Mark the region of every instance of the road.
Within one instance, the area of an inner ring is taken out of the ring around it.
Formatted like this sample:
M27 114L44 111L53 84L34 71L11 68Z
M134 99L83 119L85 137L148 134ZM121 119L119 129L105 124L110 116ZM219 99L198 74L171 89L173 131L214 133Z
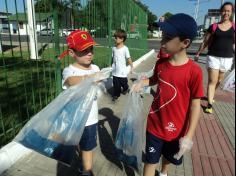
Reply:
M148 40L148 48L151 49L155 49L157 52L160 48L161 44L160 45L160 40ZM190 46L187 51L188 51L188 54L192 55L196 55L195 54L197 51L200 45L200 42L193 42ZM205 52L202 54L206 54L206 50Z
M11 41L16 44L20 42L18 41L22 42L22 44L28 41L29 40L27 36L25 35L20 36L16 35L12 35L10 36L6 34L1 34L0 37L1 40L3 45L5 44L8 45L10 44L10 40ZM148 48L151 49L155 49L157 52L160 48L161 44L160 45L160 40L156 39L151 39L149 40L148 41ZM53 36L42 36L38 35L37 37L38 43L53 43ZM193 42L189 48L188 49L188 53L194 55L199 47L200 43L201 42ZM101 45L107 45L108 43L108 39L104 38L95 38L95 41ZM60 36L60 43L66 44L66 37L62 36L61 38Z

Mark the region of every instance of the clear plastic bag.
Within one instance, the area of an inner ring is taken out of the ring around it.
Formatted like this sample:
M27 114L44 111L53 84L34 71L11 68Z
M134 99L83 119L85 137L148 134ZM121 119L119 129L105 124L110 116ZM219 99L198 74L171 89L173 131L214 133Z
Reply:
M134 77L137 81L141 81L139 80L150 78L153 74L154 73L153 69L147 72L140 72L142 73L133 72L133 79ZM144 86L141 91L140 93L143 94L150 94L151 90L151 87L149 86Z
M226 77L222 83L222 89L227 91L234 92L235 92L235 68L232 72L231 70L231 73Z
M142 169L142 151L144 143L145 125L145 120L143 103L140 94L134 92L129 94L128 99L126 102L124 112L123 110L122 118L120 122L115 142L115 145L117 149L118 159L135 169L138 173L141 173Z
M84 81L77 85L73 86L68 89L64 91L49 104L43 109L34 116L30 120L17 135L14 140L15 141L20 143L26 147L38 152L44 155L65 163L70 165L72 161L72 158L76 148L79 143L94 100L96 93L97 87L95 83L93 78L84 80Z

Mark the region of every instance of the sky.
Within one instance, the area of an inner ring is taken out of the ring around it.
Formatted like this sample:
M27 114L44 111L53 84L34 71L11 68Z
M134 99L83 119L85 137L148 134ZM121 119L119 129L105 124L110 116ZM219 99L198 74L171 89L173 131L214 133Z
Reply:
M150 11L158 17L158 18L163 15L167 12L169 12L173 14L178 13L184 13L188 14L193 17L195 17L195 9L197 0L140 0L142 3L148 6ZM208 9L219 9L221 5L221 1L223 0L200 0L199 11L197 21L198 24L200 25L204 23L204 18L207 13ZM233 2L234 4L234 0L227 0L227 2Z
M185 13L190 15L194 17L195 15L195 9L197 0L140 0L142 3L148 6L150 11L154 13L158 18L167 12L171 12L172 14L179 13ZM200 25L204 23L204 18L209 8L213 9L217 9L220 7L221 3L222 0L200 0L199 12L197 22ZM7 4L9 11L15 13L15 9L17 8L19 12L20 11L24 11L24 5L27 6L26 4L26 0L6 0L0 0L0 11L6 11L5 1ZM234 0L226 0L232 2L234 3ZM15 5L15 1L17 2L17 7Z

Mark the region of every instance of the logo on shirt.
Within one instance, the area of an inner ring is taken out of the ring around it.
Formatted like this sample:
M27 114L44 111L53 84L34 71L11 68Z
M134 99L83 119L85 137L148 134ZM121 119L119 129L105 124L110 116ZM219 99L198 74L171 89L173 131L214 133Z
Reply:
M149 147L148 149L149 153L155 153L157 151L153 148L155 147Z
M173 122L169 122L167 126L164 128L170 132L173 132L177 130Z

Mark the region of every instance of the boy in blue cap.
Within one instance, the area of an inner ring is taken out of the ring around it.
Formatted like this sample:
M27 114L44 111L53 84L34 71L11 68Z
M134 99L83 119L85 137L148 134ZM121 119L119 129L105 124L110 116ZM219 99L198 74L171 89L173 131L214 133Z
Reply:
M154 176L156 167L162 154L163 155L162 168L159 174L161 176L167 176L168 167L170 163L176 165L180 165L182 162L183 154L188 150L190 150L193 144L192 140L200 117L200 99L204 96L203 89L202 69L188 57L186 51L190 44L197 34L197 25L194 19L188 15L182 13L174 15L164 22L158 23L163 32L163 37L161 42L163 51L170 54L170 58L160 58L156 63L153 76L147 79L142 80L132 86L131 91L139 92L144 86L151 86L157 84L156 94L150 109L147 121L146 146L146 160L144 168L144 176Z

